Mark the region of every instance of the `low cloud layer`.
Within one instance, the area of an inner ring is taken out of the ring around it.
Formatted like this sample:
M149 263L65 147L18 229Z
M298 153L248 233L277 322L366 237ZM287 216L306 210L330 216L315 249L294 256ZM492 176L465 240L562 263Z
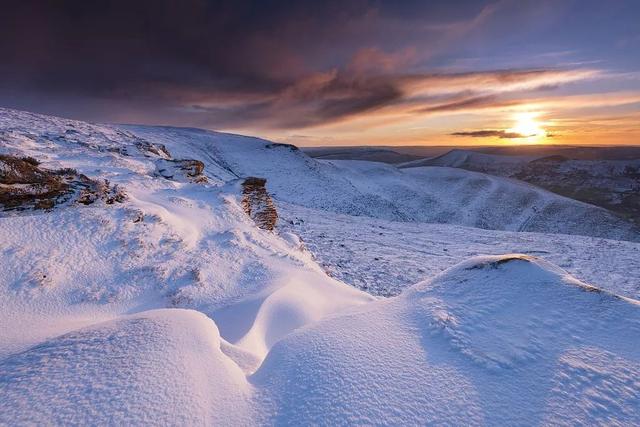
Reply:
M503 139L510 139L525 138L531 135L524 135L516 132L512 132L505 130L478 130L476 131L455 132L450 135L456 136L467 137L486 138L491 137L495 138L495 137Z

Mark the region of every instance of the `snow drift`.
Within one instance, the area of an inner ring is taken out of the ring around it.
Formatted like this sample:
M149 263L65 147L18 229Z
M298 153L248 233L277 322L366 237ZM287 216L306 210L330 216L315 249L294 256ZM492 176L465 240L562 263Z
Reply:
M0 362L1 406L0 424L9 425L126 425L136 424L191 425L247 424L252 417L252 408L247 404L251 388L240 368L221 352L219 333L214 323L203 314L192 311L174 309L150 311L85 328L44 342L26 351L10 356Z
M313 424L439 424L470 425L577 424L630 425L640 423L640 380L640 353L636 344L640 336L640 306L638 302L608 294L578 282L556 267L538 259L517 255L482 257L460 264L432 280L418 284L397 298L370 304L351 314L325 320L286 337L276 345L251 381L262 389L264 404L271 409L275 422Z
M198 312L181 310L157 310L119 318L55 338L0 361L0 381L3 385L1 423L77 423L96 422L288 424L451 424L480 425L549 424L630 425L640 423L640 352L636 345L640 336L640 302L608 294L573 279L558 268L534 258L515 254L499 257L479 257L460 264L432 280L417 284L399 297L352 308L281 337L263 358L254 361L259 368L252 374L242 367L247 358L243 345L233 346L221 339L215 324ZM280 327L257 315L258 334L263 338ZM314 299L293 296L287 304L293 309L298 298L308 304ZM313 302L302 310L313 309Z

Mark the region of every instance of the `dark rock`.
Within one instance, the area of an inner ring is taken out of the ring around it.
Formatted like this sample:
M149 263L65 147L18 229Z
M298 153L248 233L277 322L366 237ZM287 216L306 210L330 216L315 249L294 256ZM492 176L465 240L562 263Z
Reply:
M111 187L107 181L99 181L93 180L71 168L67 168L56 170L49 170L38 167L40 163L35 159L29 158L22 158L6 155L0 155L0 210L4 211L41 210L50 210L61 204L74 201L87 205L103 199L108 205L115 202L122 203L126 198L126 194L119 186Z
M259 228L272 231L277 223L278 215L272 199L266 189L266 179L255 177L247 177L242 184L243 190L242 205L244 210L248 216L252 218Z
M199 183L203 183L207 182L207 178L203 175L204 167L204 163L198 160L190 159L161 159L156 162L156 173L161 176L167 179L181 181L187 181Z
M285 148L290 150L291 151L299 151L299 148L296 146L291 144L277 143L271 143L264 146L268 149L279 148Z

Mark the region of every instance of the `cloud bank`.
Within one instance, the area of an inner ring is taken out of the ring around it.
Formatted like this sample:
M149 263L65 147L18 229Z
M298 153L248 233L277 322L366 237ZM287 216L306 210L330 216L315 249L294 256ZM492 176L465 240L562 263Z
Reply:
M53 2L7 0L0 15L0 101L2 105L98 121L158 123L274 134L342 125L359 120L386 122L416 121L421 118L469 114L515 108L563 96L566 88L604 78L604 70L583 67L594 62L574 61L562 64L558 60L581 50L571 46L554 55L532 55L525 49L508 61L493 60L508 52L508 43L526 47L530 31L541 45L545 40L538 27L559 22L559 16L572 8L550 0L521 0L440 2L371 0L279 1L154 0L94 2L71 0ZM554 32L553 48L563 34ZM539 58L543 64L534 66L531 58ZM482 49L490 50L483 61Z

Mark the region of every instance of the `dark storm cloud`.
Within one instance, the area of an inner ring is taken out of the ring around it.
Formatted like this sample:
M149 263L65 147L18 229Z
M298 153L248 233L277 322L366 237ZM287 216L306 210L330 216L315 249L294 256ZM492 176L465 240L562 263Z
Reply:
M451 134L455 136L474 137L482 138L491 137L497 137L503 139L507 139L526 138L532 135L525 135L515 132L511 132L504 130L476 130L478 131L459 132L455 132Z
M238 114L246 115L245 120L269 121L267 115L278 111L284 105L303 104L318 117L295 120L304 123L313 123L367 110L399 97L398 90L391 84L366 78L365 74L375 69L390 71L396 64L405 63L410 54L388 55L377 48L358 48L368 41L376 44L381 20L374 2L365 1L293 2L256 1L252 2L191 0L175 1L147 1L72 1L48 2L18 1L4 5L0 18L0 90L21 95L97 99L116 105L122 103L155 109L180 109L180 114L209 112L210 123L223 125L238 120ZM322 84L313 81L318 72L341 69Z
M272 128L300 128L338 121L361 114L384 108L412 114L423 114L469 110L477 108L492 108L516 105L521 101L502 99L500 95L516 91L538 90L542 82L567 82L588 78L596 73L589 70L574 71L568 70L503 70L473 73L429 74L417 74L407 75L400 72L385 74L354 73L349 65L343 69L311 74L299 79L283 89L254 102L247 100L236 103L229 101L228 105L222 107L220 99L210 100L205 99L191 105L191 111L202 113L208 118L233 126L249 122ZM415 105L422 105L418 110Z
M204 101L205 105L197 104L192 107L197 111L206 112L221 121L232 125L241 124L247 120L260 123L265 126L276 128L300 128L338 120L351 115L368 111L391 103L401 98L402 91L392 78L345 75L340 72L335 71L326 73L310 75L292 83L284 89L274 93L266 99L262 101L233 104L223 107L218 106L216 101ZM214 104L206 107L207 103Z
M414 108L412 114L459 110L497 104L501 92L546 85L555 86L584 76L580 72L546 69L489 71L441 74L425 73L425 61L449 50L450 45L473 30L484 26L508 1L460 1L453 8L448 0L404 2L377 0L294 1L244 1L170 0L58 1L4 1L0 18L0 103L91 120L136 121L223 128L252 127L280 129L314 126L333 122L386 108ZM422 103L417 97L436 97L437 103Z

